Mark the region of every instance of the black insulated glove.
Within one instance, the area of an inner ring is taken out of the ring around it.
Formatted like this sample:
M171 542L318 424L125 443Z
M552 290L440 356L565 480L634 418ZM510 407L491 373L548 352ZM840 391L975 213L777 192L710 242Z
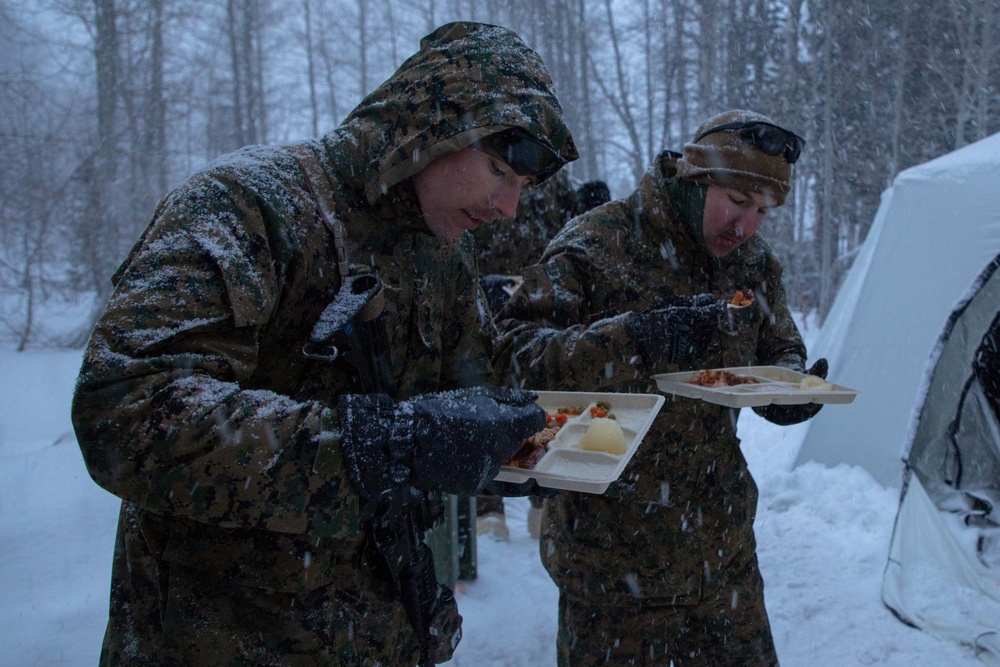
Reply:
M509 482L491 481L486 484L482 491L484 495L507 497L519 497L532 496L540 498L548 498L553 497L559 493L558 489L540 486L535 479L528 479L523 482Z
M516 453L526 438L544 427L546 414L535 402L537 394L501 387L485 386L417 396L397 404L385 394L344 395L339 398L338 407L342 431L342 449L350 476L362 497L371 502L396 486L407 484L426 491L473 496L498 473L502 463Z
M487 298L491 311L494 315L500 312L500 311L509 299L511 294L508 290L512 289L517 282L513 276L498 274L490 274L480 277L480 284Z
M666 364L675 364L682 368L696 368L705 356L726 314L725 302L710 295L698 295L693 297L686 297L671 299L677 304L640 313L633 313L626 322L628 332L640 355L646 363L654 367Z
M794 405L769 405L752 408L758 415L775 424L784 426L800 423L814 417L820 410L823 404L813 403ZM805 373L826 379L828 371L828 361L824 358L820 358Z

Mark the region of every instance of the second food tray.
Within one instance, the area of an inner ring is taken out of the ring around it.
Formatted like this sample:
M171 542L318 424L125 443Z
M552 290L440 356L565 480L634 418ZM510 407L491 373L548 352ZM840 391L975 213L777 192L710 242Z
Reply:
M852 403L858 392L848 387L824 381L787 368L776 366L745 366L682 372L654 375L658 388L664 392L735 408L752 407L774 404L836 403L845 404ZM728 375L739 381L749 379L751 383L729 385L724 383L714 386L704 386L693 382L704 373L712 373L724 378ZM819 382L818 386L803 386L803 382Z

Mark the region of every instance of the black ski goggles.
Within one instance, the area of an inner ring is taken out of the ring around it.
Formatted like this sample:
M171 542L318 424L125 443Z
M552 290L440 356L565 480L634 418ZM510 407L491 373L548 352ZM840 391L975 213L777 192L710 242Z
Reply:
M547 145L520 128L514 128L490 135L477 142L474 146L507 163L518 176L533 178L536 185L546 180L567 163L560 155Z
M759 149L766 154L772 156L783 155L789 164L794 164L798 159L805 142L803 138L785 129L767 122L757 121L727 123L711 128L701 133L694 139L693 143L697 143L706 136L718 132L736 132L744 142Z

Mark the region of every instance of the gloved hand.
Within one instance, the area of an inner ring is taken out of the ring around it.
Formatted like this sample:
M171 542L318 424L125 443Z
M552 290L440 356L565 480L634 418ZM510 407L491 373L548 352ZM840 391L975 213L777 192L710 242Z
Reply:
M501 465L521 447L523 440L545 426L545 411L535 403L537 394L502 387L484 386L417 396L397 404L385 394L342 395L337 403L342 430L341 446L350 476L362 497L370 501L401 485L409 484L419 489L472 496L497 474Z
M699 295L692 297L682 297L674 302L678 304L630 315L626 324L630 336L644 361L653 366L672 363L684 368L690 368L700 365L699 361L704 358L726 313L725 302L711 295Z
M777 425L792 425L808 420L820 411L822 404L813 403L794 405L770 405L754 407L753 410L760 416ZM825 379L828 372L828 361L824 358L820 358L805 373Z
M488 495L504 497L516 497L533 496L541 498L549 498L558 494L560 490L538 485L536 480L530 478L525 481L520 483L510 482L503 482L492 480L484 486L482 493Z
M514 276L498 274L483 275L480 279L480 284L486 296L491 310L494 315L498 313L510 298L510 293L506 290L513 287L516 283Z

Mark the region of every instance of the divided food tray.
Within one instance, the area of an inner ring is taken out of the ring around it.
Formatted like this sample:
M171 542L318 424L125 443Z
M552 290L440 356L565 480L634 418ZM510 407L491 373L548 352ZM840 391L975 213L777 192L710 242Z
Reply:
M504 482L521 483L533 478L542 487L601 494L618 478L634 454L665 400L662 395L654 394L599 393L577 392L538 391L538 404L549 413L557 413L560 408L583 407L583 413L569 417L549 446L548 450L532 470L503 466L495 479ZM626 452L619 455L579 449L580 442L592 419L590 411L600 401L610 405L610 413L614 415L625 435Z
M759 383L714 387L701 386L690 382L702 371L691 371L654 375L658 388L663 392L737 408L777 404L787 405L808 403L847 404L853 401L858 392L847 387L827 382L828 388L802 388L800 382L809 375L779 366L745 366L710 370L726 371L738 376L755 378Z

